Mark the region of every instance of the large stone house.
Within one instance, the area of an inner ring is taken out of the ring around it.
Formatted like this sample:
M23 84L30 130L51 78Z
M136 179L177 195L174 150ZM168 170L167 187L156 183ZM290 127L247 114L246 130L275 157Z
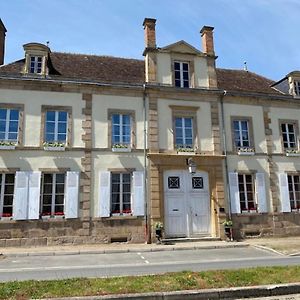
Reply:
M48 245L62 243L99 243L120 241L141 242L155 240L154 225L157 221L164 222L165 237L201 238L214 237L224 238L222 223L229 218L233 220L235 236L299 234L300 184L299 133L300 105L300 72L292 72L280 81L275 82L245 70L216 69L212 27L204 26L201 31L202 51L182 41L163 47L156 46L155 19L146 18L143 23L145 36L144 60L52 52L48 46L37 43L24 44L24 58L0 67L0 246L33 245ZM5 27L0 19L0 65L4 62Z

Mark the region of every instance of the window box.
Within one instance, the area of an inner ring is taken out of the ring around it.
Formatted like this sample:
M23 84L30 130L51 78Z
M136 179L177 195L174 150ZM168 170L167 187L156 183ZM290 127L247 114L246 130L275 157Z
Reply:
M17 145L5 145L1 144L3 145L0 144L0 150L14 150L16 146Z
M286 156L294 156L295 157L300 156L300 151L295 149L296 150L286 150Z
M177 154L182 155L195 155L195 149L191 147L182 147L178 146L180 147L176 147Z
M255 153L255 152L254 148L246 147L239 147L241 148L237 148L237 151L238 155L254 155Z
M44 150L47 151L65 151L65 144L63 143L53 142L55 143L48 143L46 142L42 145L44 146Z
M112 146L112 152L131 152L131 149L130 145L122 144L116 144Z

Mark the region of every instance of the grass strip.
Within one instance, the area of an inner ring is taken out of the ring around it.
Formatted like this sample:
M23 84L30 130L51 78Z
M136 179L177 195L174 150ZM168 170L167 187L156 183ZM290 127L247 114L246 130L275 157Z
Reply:
M234 270L220 270L214 271L192 272L188 271L158 275L103 278L83 278L60 280L56 280L38 281L34 280L26 281L19 281L0 283L0 299L16 299L20 300L42 298L101 295L114 294L172 291L198 289L221 288L286 283L300 282L300 266L287 266L285 267L263 267Z

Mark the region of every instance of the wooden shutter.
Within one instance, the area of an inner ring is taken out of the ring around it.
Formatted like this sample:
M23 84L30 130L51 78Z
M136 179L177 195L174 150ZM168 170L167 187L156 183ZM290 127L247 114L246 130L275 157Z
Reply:
M287 174L285 173L280 173L279 176L280 193L281 205L281 211L284 212L291 212L290 200L289 196L288 183Z
M238 174L234 172L230 172L232 173L229 173L229 178L230 194L231 212L234 213L241 213L240 204L239 194L238 181Z
M42 172L37 171L33 172L28 172L29 187L28 198L28 219L39 219L39 215L40 195L41 173Z
M13 209L13 219L16 220L23 220L27 219L27 214L28 208L27 210L28 198L28 172L22 172L18 171L17 173L16 171L15 182L14 194Z
M71 172L67 172L66 176L65 195L65 209L64 207L65 218L78 218L79 197L79 186L80 172L74 171L69 171Z
M98 216L103 217L109 217L110 215L110 210L111 194L110 189L111 191L111 173L107 171L101 171L103 172L99 172L99 187L98 208Z
M136 171L138 172L133 172L133 215L136 216L143 216L145 213L145 203L144 199L145 199L144 179L144 172Z
M260 213L264 213L268 212L266 196L265 177L264 173L256 173L256 190L257 196L258 212Z

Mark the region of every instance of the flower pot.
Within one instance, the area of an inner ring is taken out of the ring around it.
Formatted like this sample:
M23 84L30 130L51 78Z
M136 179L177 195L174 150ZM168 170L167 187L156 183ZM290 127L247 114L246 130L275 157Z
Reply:
M155 231L156 237L158 241L158 243L160 243L162 238L162 229L160 228L156 228Z
M227 238L229 241L233 241L232 226L224 226L224 228L225 234Z

